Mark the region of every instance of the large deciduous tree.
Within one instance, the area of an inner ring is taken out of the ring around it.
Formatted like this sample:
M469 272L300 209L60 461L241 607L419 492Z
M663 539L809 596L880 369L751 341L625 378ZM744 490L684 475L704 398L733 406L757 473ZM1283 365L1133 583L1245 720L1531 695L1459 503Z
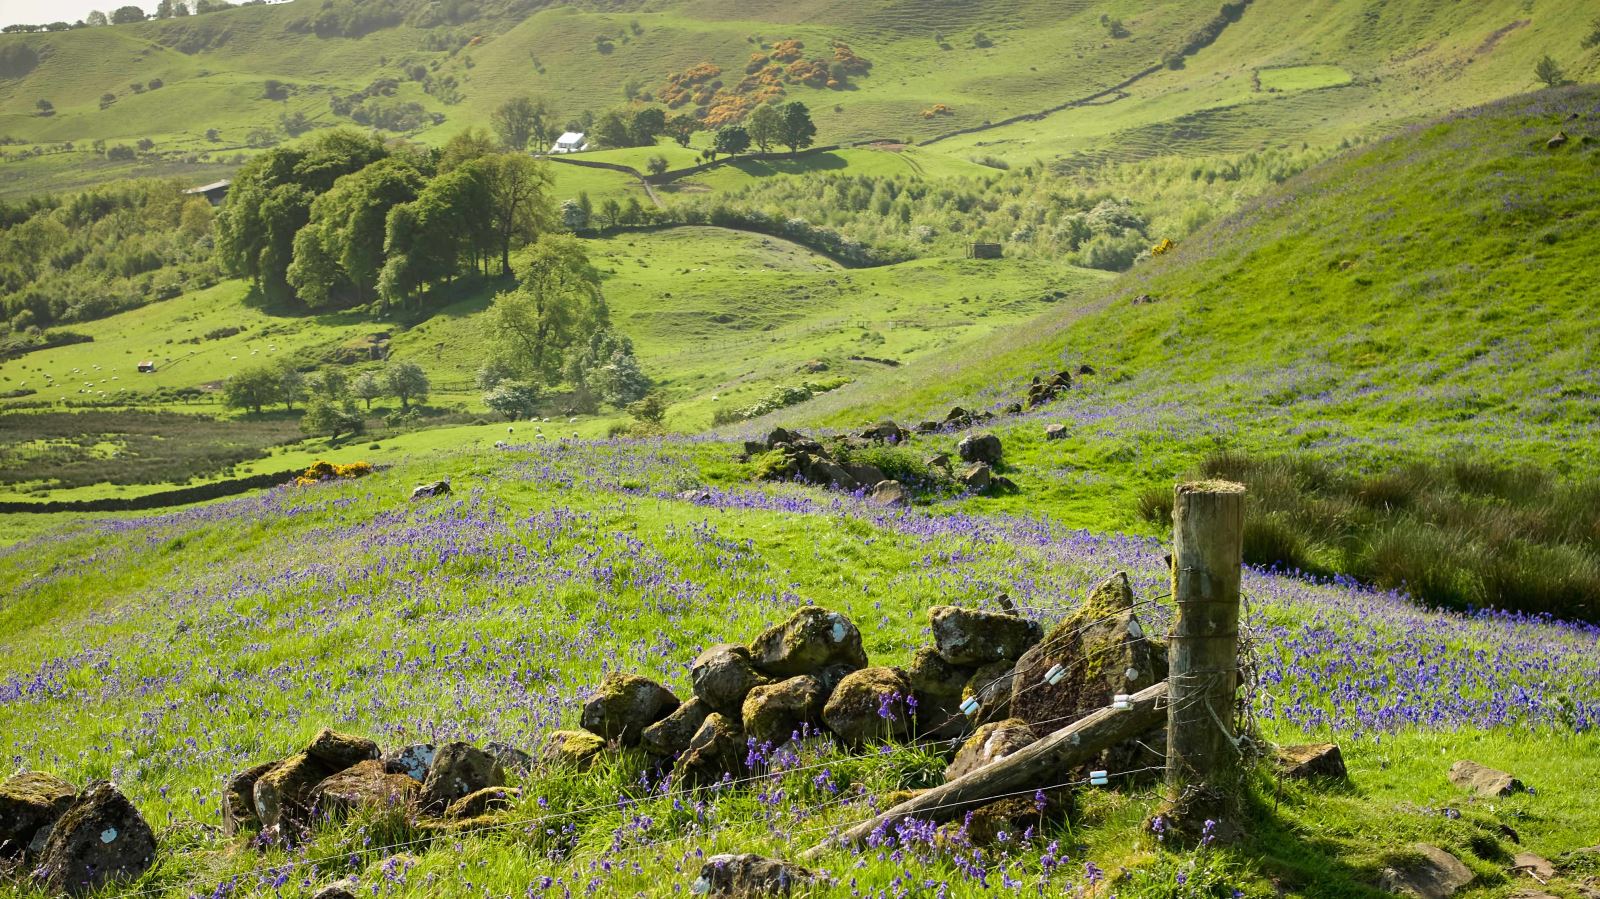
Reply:
M493 301L489 317L496 368L527 382L557 383L560 379L565 351L606 327L610 319L601 293L599 272L592 266L578 240L567 235L545 234L532 246L526 265L519 270L519 284L514 290L501 293Z
M527 95L522 95L512 98L501 104L491 115L491 124L505 150L519 153L528 147L530 140L538 139L541 150L548 133L549 110L544 103Z
M782 125L778 139L779 143L790 148L791 154L795 154L813 144L816 134L816 127L805 104L795 101L782 106Z
M783 133L783 117L777 108L769 104L763 104L752 111L746 124L746 129L752 142L764 153L769 152L772 146L779 143Z

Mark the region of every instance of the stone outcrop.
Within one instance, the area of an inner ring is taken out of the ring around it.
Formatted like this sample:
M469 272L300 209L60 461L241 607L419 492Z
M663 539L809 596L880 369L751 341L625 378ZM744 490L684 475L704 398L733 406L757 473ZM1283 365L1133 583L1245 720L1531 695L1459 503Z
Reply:
M901 739L910 733L909 709L905 700L913 694L909 679L904 671L890 667L870 667L855 671L843 678L832 692L822 711L823 724L845 744L854 746L873 741Z
M941 657L952 665L986 665L1002 661L1015 661L1042 638L1042 631L1038 623L1015 615L951 606L935 606L928 611L936 648Z
M796 611L788 620L765 631L750 644L749 654L754 664L760 671L775 677L789 677L814 672L831 665L842 664L855 669L865 667L867 660L860 634L854 623L841 614L813 606L807 606Z
M614 740L626 746L638 745L644 730L665 717L678 707L679 699L656 681L634 675L613 672L605 677L582 710L581 723L583 728L607 740Z
M451 742L440 746L418 798L419 807L428 814L440 814L458 799L485 788L503 786L505 782L504 770L493 754L463 742Z
M79 795L55 823L44 846L37 875L50 890L76 895L95 891L108 884L134 879L148 871L155 864L157 847L154 833L135 807L112 784L101 781L92 784Z
M0 784L0 859L35 856L40 851L53 826L72 805L77 796L77 789L70 783L44 772L24 772L11 777Z

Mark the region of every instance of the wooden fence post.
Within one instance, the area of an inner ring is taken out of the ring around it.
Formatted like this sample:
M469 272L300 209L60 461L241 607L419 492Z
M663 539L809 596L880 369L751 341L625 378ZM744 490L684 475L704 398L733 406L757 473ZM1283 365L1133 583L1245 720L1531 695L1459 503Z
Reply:
M1228 481L1204 481L1175 487L1172 592L1178 611L1169 639L1169 693L1166 784L1170 803L1165 822L1184 833L1197 834L1207 819L1215 821L1213 834L1223 836L1215 828L1233 829L1236 824L1243 765L1234 734L1234 708L1238 679L1237 656L1245 487Z

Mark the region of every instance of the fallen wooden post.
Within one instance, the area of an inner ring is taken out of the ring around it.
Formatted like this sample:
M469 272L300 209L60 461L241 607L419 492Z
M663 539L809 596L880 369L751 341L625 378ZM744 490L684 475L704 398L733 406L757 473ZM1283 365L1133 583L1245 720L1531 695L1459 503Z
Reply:
M1167 683L1161 682L1133 695L1130 709L1102 708L1013 754L917 796L807 850L802 857L813 860L833 846L857 843L883 825L891 826L907 819L949 821L1000 798L1030 789L1048 787L1062 783L1065 772L1094 758L1098 753L1117 744L1135 738L1160 725L1166 714Z

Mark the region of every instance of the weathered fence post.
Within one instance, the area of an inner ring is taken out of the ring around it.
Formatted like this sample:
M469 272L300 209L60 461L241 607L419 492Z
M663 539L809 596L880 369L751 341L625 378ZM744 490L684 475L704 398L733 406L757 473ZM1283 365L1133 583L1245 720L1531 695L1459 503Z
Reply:
M1245 487L1230 481L1207 481L1176 486L1171 589L1178 613L1169 638L1169 693L1166 784L1170 803L1166 822L1184 832L1198 832L1208 818L1229 831L1237 826L1236 817L1243 764L1234 733L1234 706L1238 680L1237 656Z

